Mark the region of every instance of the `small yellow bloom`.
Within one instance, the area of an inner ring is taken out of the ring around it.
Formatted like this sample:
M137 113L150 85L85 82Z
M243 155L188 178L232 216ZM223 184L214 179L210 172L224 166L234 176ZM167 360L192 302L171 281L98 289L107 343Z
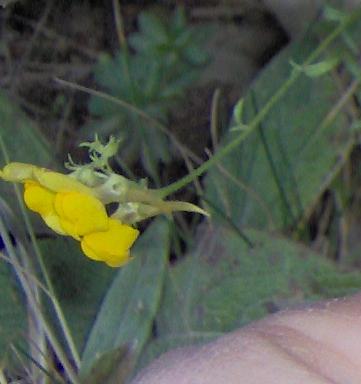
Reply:
M102 202L96 198L91 188L66 175L28 164L16 163L10 163L0 172L0 176L5 180L24 183L24 201L29 209L41 215L45 223L58 234L71 236L81 242L81 246L85 255L94 260L103 261L113 267L124 265L130 258L129 249L139 235L139 231L127 225L122 224L119 220L109 218Z
M61 225L65 232L79 241L80 237L93 232L105 231L109 228L108 219L109 221L104 205L99 200L92 196L77 192L61 192L56 194L54 204L55 212L59 217Z
M122 266L130 260L129 249L139 235L139 231L127 225L120 224L120 221L113 219L109 219L109 228L107 231L99 232L95 232L84 236L81 242L81 246L84 253L86 255L90 258L96 260L104 260L109 266L116 267Z

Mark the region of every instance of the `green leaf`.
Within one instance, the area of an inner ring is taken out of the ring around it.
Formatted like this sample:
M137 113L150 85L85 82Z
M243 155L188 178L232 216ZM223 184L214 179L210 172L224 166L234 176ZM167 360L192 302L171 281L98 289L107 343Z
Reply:
M53 153L50 149L49 145L35 125L16 104L16 103L9 99L4 92L0 92L0 135L6 151L6 155L1 148L1 167L5 164L7 155L11 161L27 162L43 166L50 166L55 163ZM10 266L2 260L0 262L0 287L1 291L0 304L0 357L5 358L10 349L10 342L16 345L19 341L23 343L27 331L26 308L17 288L18 282L13 271ZM0 181L0 193L1 197L9 206L8 211L3 211L4 203L1 204L1 214L4 215L5 223L7 227L15 237L20 231L24 236L24 232L19 223L12 220L14 215L17 219L22 217L17 198L14 190L14 186L6 182ZM37 220L31 221L37 226ZM26 240L26 237L19 240Z
M184 8L182 7L177 7L175 11L172 18L171 27L174 33L177 34L181 33L186 27L187 29L187 22Z
M97 365L103 355L122 347L132 348L132 357L136 359L150 335L154 318L158 307L163 283L165 267L168 259L169 245L168 223L163 220L156 220L139 239L133 251L134 259L130 264L119 271L108 292L103 302L86 344L82 358L81 375L86 378L90 370L97 371ZM107 370L117 369L114 365ZM99 370L104 370L104 366L99 366Z
M0 357L0 363L9 366L10 365L9 361L13 361L13 353L9 345L13 344L17 346L19 342L22 346L25 343L27 323L26 312L23 301L20 297L16 279L8 264L2 260L0 262L0 288L1 292L0 299ZM15 365L19 365L17 361Z
M19 347L25 349L27 344L26 335L33 335L28 330L28 322L25 297L21 293L19 288L20 282L10 262L0 258L0 287L1 291L0 300L0 363L9 368L11 367L16 369L19 365L19 361L14 356L14 354L10 347L12 343L17 348ZM27 240L25 231L22 228L7 203L0 197L0 240L2 256L12 259L13 255L21 260L20 249L26 250L30 245ZM8 244L11 249L6 248Z
M96 384L100 383L113 384L123 384L134 366L134 358L132 350L129 346L125 345L106 352L101 355L97 361L91 368L89 372L80 381L85 384Z
M0 133L10 157L10 160L15 161L30 162L37 165L46 166L54 162L54 158L53 151L50 150L50 146L33 122L29 119L21 109L2 92L0 94L0 118L1 120Z
M12 101L2 92L0 92L0 136L4 144L5 148L7 154L4 154L2 149L0 149L1 157L1 167L5 165L7 155L11 161L30 163L44 167L52 167L56 164L54 152L50 150L50 146L31 119L27 117L25 113ZM4 200L10 205L11 209L17 217L22 217L19 207L18 201L14 192L14 186L10 183L4 182L0 180L0 193ZM34 225L39 226L40 220L33 220Z
M295 85L290 88L279 103L267 115L258 127L236 148L220 162L222 169L214 167L206 177L206 198L231 219L236 226L247 225L257 228L287 228L295 226L301 218L307 216L315 203L330 184L346 160L355 140L352 127L345 108L340 108L338 103L343 96L333 76L328 74L316 79L301 77ZM290 75L289 57L293 57L298 62L303 62L308 53L316 46L312 34L300 42L296 42L281 53L261 74L244 99L243 113L245 125L249 124L266 103ZM242 131L230 131L223 140L224 146L236 138Z
M337 22L343 22L347 17L348 16L346 12L342 11L331 6L326 4L324 7L323 11L323 15L326 20Z
M168 271L161 305L156 321L157 336L149 343L141 358L138 368L142 367L152 359L170 348L207 341L256 319L263 317L268 314L296 303L302 303L306 300L312 300L354 292L361 287L361 277L356 278L354 274L341 274L335 266L306 247L276 235L254 230L245 231L255 246L249 247L235 231L222 226L210 226L203 225L196 243L196 248L186 257Z
M54 287L77 347L80 352L84 346L85 338L89 332L100 305L101 301L115 274L115 270L102 263L95 262L85 257L81 250L78 242L72 239L64 237L57 237L50 239L40 240L39 245L43 255L50 279L53 283Z
M166 125L171 109L185 94L188 87L192 86L199 77L199 71L206 63L206 56L202 48L200 29L195 29L187 25L183 10L177 10L172 18L162 17L146 12L141 13L138 19L139 31L130 35L127 40L134 51L130 53L118 52L114 59L104 55L95 68L94 72L96 81L111 95L136 107L152 118L157 120ZM153 124L149 124L149 120L143 118L129 108L121 107L106 100L98 97L91 97L90 106L91 113L98 119L98 123L84 127L85 134L89 137L95 126L101 136L112 133L125 139L120 150L123 161L130 165L140 160L145 169L159 185L159 162L168 163L171 156L172 147L165 133Z
M236 124L242 124L243 122L243 109L244 101L242 97L236 104L233 111L234 120Z
M347 56L345 60L345 64L350 73L357 79L360 81L361 81L361 69L359 64L356 59L350 56Z
M290 63L292 67L298 71L304 72L306 75L312 78L316 78L321 76L327 73L333 69L339 64L340 60L339 58L335 57L316 63L303 66L300 65L291 60Z
M168 35L167 30L164 24L159 17L154 14L147 12L142 12L138 19L139 26L141 31L143 35L148 37L154 44L161 44L166 42Z

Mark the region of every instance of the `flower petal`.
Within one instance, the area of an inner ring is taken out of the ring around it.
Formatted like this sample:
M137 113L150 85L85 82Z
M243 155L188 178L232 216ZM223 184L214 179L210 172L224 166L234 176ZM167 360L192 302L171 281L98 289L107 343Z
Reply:
M40 184L44 187L52 191L57 192L78 192L89 195L93 195L92 190L85 185L73 178L68 175L63 174L56 172L48 170L49 169L35 167L33 170L34 179Z
M27 181L24 186L24 200L27 207L31 210L40 214L47 225L56 232L60 234L64 235L65 233L60 224L59 218L55 212L54 207L55 193L52 192L44 188L38 184L31 181Z
M79 240L81 236L94 232L104 231L108 229L108 218L105 208L101 202L93 196L77 192L61 192L56 194L54 205L56 213L59 215L61 225L66 232L73 237Z
M6 165L0 172L0 177L7 181L16 182L34 181L46 188L54 192L78 191L85 194L94 195L92 189L83 184L69 175L67 175L30 164L17 162L13 162Z
M139 235L139 231L127 225L121 224L121 222L115 219L109 219L109 228L107 231L92 233L84 236L81 242L81 246L85 255L92 259L104 261L109 265L113 267L117 267L123 265L129 261L130 259L129 249Z

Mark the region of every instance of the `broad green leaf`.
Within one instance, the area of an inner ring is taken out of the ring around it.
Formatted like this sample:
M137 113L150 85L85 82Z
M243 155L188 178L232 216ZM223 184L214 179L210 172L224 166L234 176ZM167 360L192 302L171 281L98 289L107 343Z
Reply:
M124 345L106 352L102 354L97 361L91 368L85 377L81 379L81 382L85 384L93 384L104 383L108 384L112 383L117 384L124 384L134 366L135 357L132 349L129 345Z
M37 165L48 166L54 162L54 155L50 148L50 146L33 122L28 118L22 110L2 92L0 94L0 118L1 120L0 133L3 140L11 161L30 162Z
M29 163L45 167L50 167L56 165L54 154L51 150L49 144L29 117L12 101L2 92L0 92L0 136L4 144L7 155L4 152L0 146L0 157L1 161L0 165L1 169L5 165L7 156L9 157L10 161L15 161ZM18 201L14 192L14 186L9 183L0 180L0 194L9 205L14 212L16 216L21 217ZM33 222L39 224L40 221L36 221L35 216L32 216Z
M326 60L316 63L303 66L298 64L291 60L290 63L293 68L298 71L304 72L305 74L306 75L312 78L316 78L321 76L329 72L333 69L339 64L340 60L338 57L333 57Z
M53 163L53 155L48 144L35 125L16 104L16 103L9 99L4 92L0 92L0 135L7 154L11 161L18 161L31 163L44 166L48 166ZM0 304L0 356L4 359L10 349L10 342L16 345L20 341L25 341L27 333L26 308L23 300L20 299L19 292L16 287L19 283L11 267L2 260L0 260L0 287L1 291ZM13 185L0 180L0 196L9 207L7 213L3 209L4 202L1 205L1 213L5 215L4 219L8 229L15 236L24 230L19 227L23 224L15 223L11 218L15 217L20 218L22 217L17 199L15 194ZM5 165L6 155L1 147L1 167Z
M74 339L79 351L84 347L84 343L86 336L89 332L100 305L101 301L115 274L115 270L102 263L95 262L85 257L81 250L78 242L70 238L62 237L51 238L53 239L40 240L39 243L49 275L54 287Z
M0 289L1 291L0 300L0 363L9 367L9 360L13 361L13 352L11 349L11 344L15 344L15 348L19 343L23 345L25 341L27 324L25 303L20 297L15 276L10 267L7 263L2 260L0 262Z
M89 336L82 357L81 375L86 378L90 371L95 372L99 371L104 372L104 368L101 364L103 355L121 348L131 348L132 358L136 359L150 335L154 318L158 307L163 284L164 274L169 252L169 244L168 223L163 220L156 220L147 230L138 241L133 251L134 259L130 264L119 270L103 302ZM116 370L116 366L110 366L108 370Z
M296 303L354 292L361 287L361 277L354 274L344 274L338 271L334 265L305 247L274 234L252 230L247 231L247 235L251 240L253 247L249 247L235 231L220 226L204 227L198 239L196 249L174 267L170 267L167 276L161 305L156 321L157 336L148 345L141 358L139 367L143 366L153 358L170 348L207 341L222 334L275 311Z
M14 355L10 348L11 344L23 348L26 343L26 339L28 323L25 297L21 295L19 287L20 283L15 272L11 266L10 260L13 261L12 257L19 257L19 247L26 249L29 244L27 241L25 232L19 225L19 223L6 202L0 196L0 235L1 253L4 258L8 258L8 261L2 258L0 260L0 289L2 293L0 296L0 363L9 367L9 362L14 362L13 369L19 365L17 359L13 359Z
M343 94L333 76L327 74L316 79L301 76L298 80L251 134L223 160L208 173L206 180L206 197L237 226L245 225L260 228L288 228L296 225L300 218L308 215L312 207L323 192L330 184L348 157L350 151L354 144L354 134L347 112L347 108L340 108L338 104ZM292 70L289 62L290 56L297 62L302 63L307 55L317 46L313 35L308 35L303 41L295 43L286 49L268 65L255 82L244 99L243 114L245 125L249 124L255 116L289 76ZM224 139L223 146L235 139L242 132L230 130Z

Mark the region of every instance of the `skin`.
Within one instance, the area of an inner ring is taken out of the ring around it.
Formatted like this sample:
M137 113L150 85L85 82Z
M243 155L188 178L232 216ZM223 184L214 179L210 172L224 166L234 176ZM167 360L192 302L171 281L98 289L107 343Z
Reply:
M228 334L208 344L198 347L181 348L164 354L136 377L131 384L217 384L221 383L272 384L361 384L361 293L349 298L332 300L301 309L283 311Z

